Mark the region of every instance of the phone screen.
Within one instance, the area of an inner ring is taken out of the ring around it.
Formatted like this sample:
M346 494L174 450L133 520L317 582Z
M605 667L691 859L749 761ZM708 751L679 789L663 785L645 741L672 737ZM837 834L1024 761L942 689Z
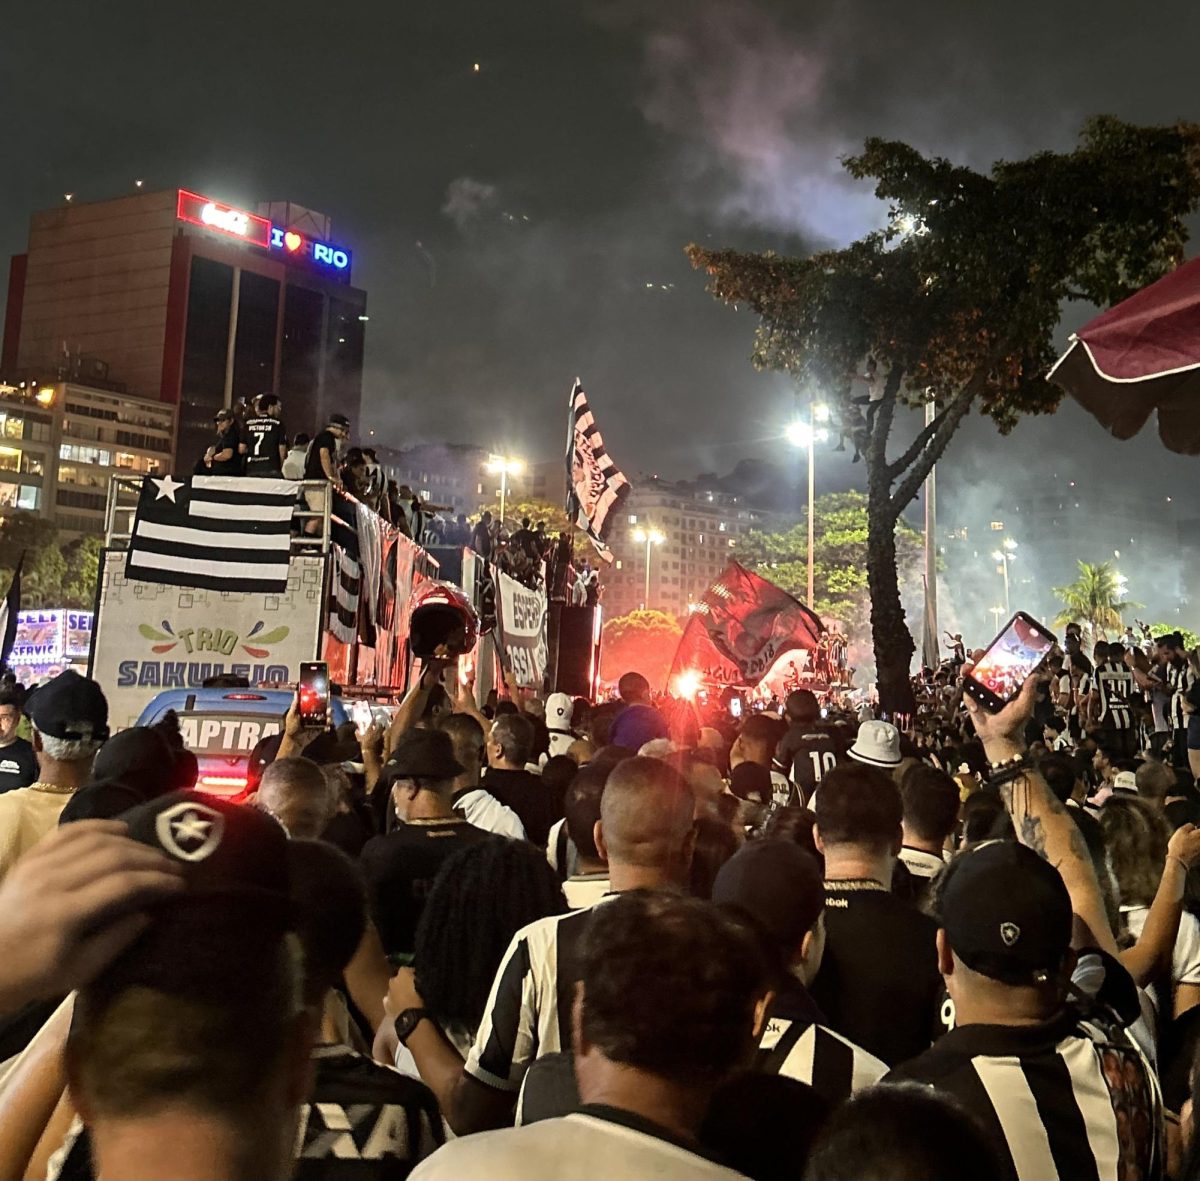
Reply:
M729 702L729 712L732 718L741 718L743 710L741 697L733 697Z
M330 689L327 663L323 662L302 662L300 666L299 687L299 711L302 726L307 729L323 729L327 722L330 700Z
M1024 612L1017 612L1001 632L992 642L972 670L964 679L964 689L988 708L995 711L1016 697L1027 679L1041 665L1056 643L1055 637Z

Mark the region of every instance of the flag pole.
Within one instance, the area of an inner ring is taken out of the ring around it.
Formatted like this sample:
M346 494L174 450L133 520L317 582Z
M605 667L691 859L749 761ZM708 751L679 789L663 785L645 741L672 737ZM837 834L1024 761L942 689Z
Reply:
M924 662L928 667L935 668L940 661L937 594L936 496L936 463L931 467L925 482L924 578L925 582L925 622L926 650L923 654ZM936 417L937 405L934 399L925 404L925 425L930 426Z

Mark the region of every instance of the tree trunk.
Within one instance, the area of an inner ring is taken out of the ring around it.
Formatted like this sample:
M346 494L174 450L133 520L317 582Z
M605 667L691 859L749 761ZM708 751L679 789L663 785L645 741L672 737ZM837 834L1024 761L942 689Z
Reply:
M877 682L881 710L890 714L915 712L915 702L910 679L910 669L915 646L907 625L901 601L896 556L895 528L896 520L886 486L886 475L872 473L868 507L868 539L867 568L871 607L872 639L877 668Z

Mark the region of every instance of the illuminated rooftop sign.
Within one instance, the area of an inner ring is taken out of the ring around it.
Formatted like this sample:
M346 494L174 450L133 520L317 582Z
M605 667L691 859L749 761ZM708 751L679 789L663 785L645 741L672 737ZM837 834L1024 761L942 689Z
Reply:
M351 253L343 248L319 240L295 230L272 226L270 236L270 248L273 252L294 257L334 271L348 272L351 261Z
M262 217L184 190L178 190L177 219L195 225L231 236L247 244L268 249L272 230L271 223Z

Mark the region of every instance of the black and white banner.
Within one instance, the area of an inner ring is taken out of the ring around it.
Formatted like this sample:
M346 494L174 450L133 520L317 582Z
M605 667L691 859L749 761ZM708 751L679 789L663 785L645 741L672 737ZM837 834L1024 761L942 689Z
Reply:
M591 411L585 391L577 377L571 393L569 408L569 434L566 461L568 487L566 511L568 516L589 538L606 562L613 560L605 540L622 502L631 492L629 481L609 456Z
M330 538L332 545L333 563L328 625L331 634L344 643L354 643L358 633L358 616L362 590L362 565L358 524L358 505L354 499L334 489L330 512Z
M497 629L504 666L512 670L519 686L542 689L548 662L547 631L548 608L544 591L531 589L493 568L496 589Z
M217 476L189 476L181 479L168 475L160 477L147 476L143 482L126 560L126 577L146 582L239 592L281 592L286 588L289 568L291 520L296 501L296 484L286 480Z

